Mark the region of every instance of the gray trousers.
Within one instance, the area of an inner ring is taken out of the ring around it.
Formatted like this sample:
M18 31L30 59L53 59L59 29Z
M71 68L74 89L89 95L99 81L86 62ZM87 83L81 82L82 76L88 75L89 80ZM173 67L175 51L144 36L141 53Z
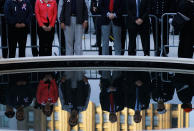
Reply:
M66 55L81 55L83 54L82 47L82 42L83 28L82 24L76 24L76 17L71 17L71 21L70 26L65 26L65 31L64 29L66 44Z
M106 25L102 25L101 30L102 28L102 55L109 55L109 37L111 29L112 27L112 30L114 38L114 43L115 55L121 55L121 27L119 26L114 25L112 21L111 20L110 24Z

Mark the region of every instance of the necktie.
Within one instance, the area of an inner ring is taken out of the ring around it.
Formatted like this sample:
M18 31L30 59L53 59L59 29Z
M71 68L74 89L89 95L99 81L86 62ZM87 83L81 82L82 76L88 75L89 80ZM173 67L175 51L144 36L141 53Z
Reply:
M113 93L110 93L110 97L109 95L110 99L110 112L114 112L114 100Z
M141 16L140 15L139 13L140 7L140 0L136 0L137 2L137 17Z
M110 0L109 9L110 12L113 12L114 0Z

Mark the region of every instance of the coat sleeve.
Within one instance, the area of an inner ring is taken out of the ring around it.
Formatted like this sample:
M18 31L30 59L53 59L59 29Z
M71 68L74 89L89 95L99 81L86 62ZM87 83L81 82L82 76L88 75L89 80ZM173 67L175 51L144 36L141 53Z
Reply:
M5 3L4 7L4 11L6 22L6 23L11 24L16 24L16 18L13 17L12 14L11 2L13 1L9 0L6 0Z
M83 15L84 21L88 21L88 8L87 8L85 0L84 0L83 5L84 14Z
M56 22L57 14L57 4L55 0L54 2L54 6L53 17L51 22L49 26L52 27L54 27Z
M143 20L144 22L146 18L147 19L149 16L149 15L151 8L151 0L146 0L145 4L146 4L144 11L144 12L141 17Z
M33 15L33 12L31 4L29 0L27 0L28 11L27 16L25 23L27 25L28 25L32 22L31 21Z
M58 99L58 88L56 83L55 80L52 80L52 85L54 89L54 93L53 91L54 95L52 96L54 96L53 103L56 103Z
M103 17L107 17L108 10L105 8L105 0L99 0L99 12Z
M56 13L58 13L57 17L59 18L57 18L59 22L60 20L60 14L62 10L63 4L63 0L59 0L58 7L58 12Z
M62 4L62 8L60 14L60 21L61 23L65 23L65 7L66 9L65 5L66 3L62 0L60 0L59 4L60 2L64 3Z
M41 98L42 92L41 94L42 88L44 85L44 81L42 80L40 80L37 90L36 97L38 103L41 104L42 102Z
M43 22L41 21L40 10L40 3L41 5L40 0L36 0L35 8L35 12L36 18L40 27L44 26Z

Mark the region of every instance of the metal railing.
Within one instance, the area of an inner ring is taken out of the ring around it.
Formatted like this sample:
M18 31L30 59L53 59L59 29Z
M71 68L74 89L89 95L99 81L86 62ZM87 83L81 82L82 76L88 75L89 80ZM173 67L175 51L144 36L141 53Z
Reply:
M83 38L83 42L82 45L83 43L82 50L85 52L93 52L98 51L98 48L93 48L92 45L93 40L92 42L93 37L94 37L96 36L92 35L92 17L100 17L100 15L89 15L89 33L88 35L84 34ZM59 42L55 43L56 42L56 38L55 36L54 42L52 46L53 47L54 47L58 48L59 52L58 54L60 57L61 53L61 28L59 23L59 27L55 26L55 31L57 31L57 27L59 31L58 35L59 33L58 41ZM155 23L156 25L156 31L155 31L157 34L158 30L158 25L157 27L158 22L158 18L154 15L150 15L148 16L156 21ZM150 51L154 51L156 54L156 52L158 48L158 38L156 34L156 42L154 48L150 48ZM126 32L127 37L126 35L125 47L124 51L128 51L128 44L129 42L127 33ZM37 45L38 46L27 45L26 48L30 48L34 47L38 48L39 47L38 43L38 39L37 39ZM143 49L139 45L138 41L137 43L138 43L136 51L143 51ZM8 43L7 46L4 47L0 46L0 49L7 48L8 48ZM37 33L37 23L36 21L36 32ZM0 17L5 16L2 14L0 14ZM123 17L127 17L127 15L123 15ZM30 28L30 30L30 35L32 32ZM160 48L164 48L163 46ZM37 34L36 35L37 38L38 38L37 35ZM150 40L151 42L151 39ZM113 50L114 52L114 49Z
M169 29L169 25L170 25L169 21L169 17L173 17L172 18L177 14L175 13L164 13L161 17L161 51L160 55L161 57L163 53L166 54L167 54L166 49L165 47L169 47L167 48L172 47L178 47L178 44L175 44L174 41L175 33L174 32L174 28L172 33L174 33L171 35L173 38L172 37L173 41L171 44L169 41L169 34L170 36ZM167 33L167 42L165 46L164 44L164 38L163 40L164 36L164 33ZM167 32L164 32L164 28L167 28ZM166 22L166 27L164 27L164 22ZM167 17L166 20L168 21L164 21L165 17Z

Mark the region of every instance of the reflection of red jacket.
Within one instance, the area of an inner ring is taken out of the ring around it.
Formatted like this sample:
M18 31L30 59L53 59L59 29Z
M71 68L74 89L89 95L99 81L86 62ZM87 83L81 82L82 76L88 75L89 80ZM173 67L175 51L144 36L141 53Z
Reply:
M56 103L58 99L58 90L55 80L51 80L50 84L50 88L48 90L48 84L45 84L43 80L40 80L38 87L36 96L37 100L38 103L41 104L45 104L49 101L51 103Z
M54 27L56 21L57 13L57 4L55 0L48 0L48 3L45 3L44 0L36 0L35 10L36 18L40 27L41 27L45 24L43 23L48 23L48 20L46 19L49 19L49 24L50 22L49 26Z

